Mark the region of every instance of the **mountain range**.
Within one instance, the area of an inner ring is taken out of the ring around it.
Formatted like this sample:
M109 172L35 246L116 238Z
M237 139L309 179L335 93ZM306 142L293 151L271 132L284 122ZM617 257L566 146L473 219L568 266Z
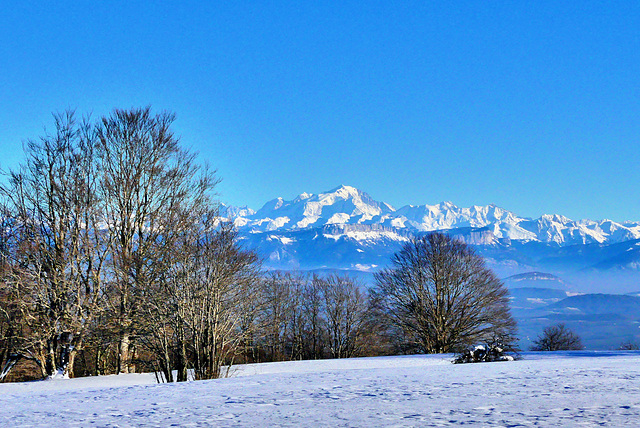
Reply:
M245 245L256 250L262 256L266 269L311 271L320 273L345 272L360 279L366 285L374 282L373 272L388 264L393 254L411 238L434 231L447 233L469 244L503 280L510 292L511 308L519 326L519 345L526 350L542 329L551 324L562 322L580 335L588 349L615 349L623 343L640 343L640 335L637 331L640 316L640 223L605 220L573 220L559 214L545 215L535 219L526 218L494 205L461 208L448 201L433 205L407 205L397 209L386 203L375 200L365 192L349 186L341 186L332 190L317 194L304 193L290 201L279 198L273 199L256 211L246 207L222 206L222 216L235 224Z
M364 191L345 185L317 194L303 193L289 202L280 197L270 201L257 211L247 207L222 206L222 217L233 221L246 245L257 250L263 256L265 267L272 269L297 269L301 270L336 269L362 273L371 272L387 264L393 253L412 237L434 231L442 231L466 242L485 258L488 265L502 277L532 271L541 271L579 278L580 283L592 283L595 288L617 286L621 292L625 287L637 291L640 274L640 222L603 220L573 220L558 214L544 215L535 219L523 217L493 204L461 208L450 202L442 202L436 205L406 205L397 209L386 203L374 199Z

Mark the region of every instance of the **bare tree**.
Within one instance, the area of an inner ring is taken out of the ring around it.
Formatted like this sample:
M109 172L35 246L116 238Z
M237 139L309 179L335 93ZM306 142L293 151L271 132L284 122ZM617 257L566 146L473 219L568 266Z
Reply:
M6 283L0 282L0 383L4 380L19 359L19 355L17 352L17 338L22 336L20 332L21 323L18 317L19 312L16 309L18 305L14 302L11 293L11 289Z
M264 281L262 313L262 337L268 360L285 360L330 358L346 358L355 356L371 350L370 341L377 331L368 312L369 304L368 296L354 279L347 276L333 275L325 277L292 272L271 272Z
M563 323L559 323L545 328L540 336L533 342L535 344L530 348L534 351L550 351L573 350L580 350L584 348L580 337L572 331Z
M451 352L478 342L485 342L497 335L512 336L516 324L510 313L507 296L508 292L501 282L485 265L483 259L465 244L441 233L433 233L411 240L392 259L390 267L375 274L376 284L374 292L383 312L391 323L401 331L409 345L422 352L435 353Z
M317 359L324 358L325 354L326 338L326 321L324 309L324 296L325 280L316 274L314 274L310 281L307 282L302 293L302 308L305 322L303 334L304 359Z
M195 155L181 148L171 130L174 115L169 113L152 114L149 107L141 109L116 110L108 117L103 118L98 130L98 150L102 174L101 189L104 206L105 223L111 238L110 243L111 279L110 307L114 326L118 333L118 371L126 373L133 369L132 358L133 343L141 323L141 312L148 294L156 291L174 255L172 244L191 218L189 211L192 207L207 203L210 191L217 182L213 175L201 169L194 161Z
M0 186L0 193L7 201L0 205L0 276L0 364L9 369L15 355L37 362L43 377L59 372L73 376L74 360L89 340L93 369L83 356L81 369L95 373L134 371L136 343L145 344L145 352L170 381L174 368L178 370L177 380L187 380L187 367L194 367L197 378L218 377L222 363L232 363L240 345L253 331L259 306L258 256L242 248L232 225L220 224L212 191L218 181L214 173L194 163L195 155L181 148L171 131L174 115L167 113L152 115L149 108L115 111L95 125L86 120L77 125L73 113L56 116L56 132L26 144L27 160L19 170L8 173L8 184Z
M261 321L266 351L268 360L273 361L286 360L288 357L285 350L290 331L289 315L291 303L291 285L294 281L294 274L290 272L270 272L262 282L263 286L262 294L264 301L262 308Z
M8 184L0 186L0 192L8 199L4 211L11 220L11 232L14 243L5 277L21 313L22 330L28 332L21 340L21 356L37 360L43 376L51 376L57 372L73 376L74 359L82 349L93 319L100 313L102 306L105 255L102 235L99 230L101 202L97 194L97 168L94 157L95 135L93 126L87 121L78 124L72 112L55 115L55 132L44 136L38 141L29 141L25 147L27 159L19 170L10 172Z
M15 290L12 283L15 259L14 257L16 241L14 237L12 224L15 220L13 214L5 202L0 207L0 382L4 380L19 359L18 346L18 339L25 336L20 331L22 324L20 317L19 303L15 301Z
M220 377L222 364L231 365L250 331L241 328L247 317L253 318L259 309L258 295L259 281L259 259L253 251L242 248L237 239L237 233L231 224L219 225L215 230L213 224L205 221L202 234L196 243L191 298L186 307L188 311L185 321L192 333L193 348L194 352L193 365L196 379L208 379Z
M323 292L325 303L326 323L329 341L329 347L332 358L349 358L355 356L362 346L365 333L367 301L365 296L360 290L356 281L347 276L329 275L324 282Z

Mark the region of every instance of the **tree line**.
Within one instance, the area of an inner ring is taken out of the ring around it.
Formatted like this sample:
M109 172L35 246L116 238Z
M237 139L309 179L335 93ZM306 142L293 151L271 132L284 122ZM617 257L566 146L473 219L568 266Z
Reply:
M183 148L171 129L175 115L164 112L153 115L150 108L116 110L94 122L70 112L55 115L55 130L25 144L25 159L19 168L6 172L0 190L0 379L93 375L153 370L164 381L223 377L231 363L345 357L415 352L453 352L476 343L514 343L515 323L510 315L506 289L472 249L444 234L435 233L409 241L393 258L389 268L376 273L376 285L370 290L349 276L262 271L258 254L244 246L232 224L221 221L215 196L216 173L197 163L195 154Z
M336 276L323 277L281 273L263 274L256 252L243 248L232 225L219 218L214 191L218 180L213 172L195 163L195 155L181 147L170 129L175 116L168 113L152 114L150 108L117 110L95 122L78 118L71 112L55 115L55 130L25 144L25 160L19 168L8 172L0 189L2 195L0 241L0 377L5 378L15 364L30 363L34 377L121 373L150 369L161 373L165 381L186 380L189 369L197 380L221 376L221 368L239 358L246 362L305 358L346 357L364 354L367 296L352 278Z

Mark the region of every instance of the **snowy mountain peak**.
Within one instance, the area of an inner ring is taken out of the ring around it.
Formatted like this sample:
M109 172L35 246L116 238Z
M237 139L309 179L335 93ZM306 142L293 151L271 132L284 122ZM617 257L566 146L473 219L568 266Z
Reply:
M233 220L238 228L247 229L254 232L284 230L296 230L327 225L342 224L359 224L374 221L374 218L396 211L390 205L376 201L368 194L354 187L342 185L329 191L317 194L303 193L291 201L286 201L280 197L267 202L258 212L243 217L235 216Z
M352 194L356 194L360 192L357 188L343 184L327 192L328 193L340 193L345 194L343 193Z
M295 200L296 201L302 201L308 199L314 195L309 193L303 192L303 193L297 196Z
M542 221L551 223L552 222L556 223L565 224L571 222L572 220L564 216L556 214L543 214L540 218Z
M258 216L259 215L264 212L268 212L279 209L283 204L284 203L283 198L279 197L277 198L269 201L265 203L263 207L259 210L257 212Z

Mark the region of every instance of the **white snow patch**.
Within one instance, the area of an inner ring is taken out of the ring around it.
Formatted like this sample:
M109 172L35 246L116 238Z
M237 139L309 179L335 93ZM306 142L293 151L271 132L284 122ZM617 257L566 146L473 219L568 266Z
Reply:
M268 241L272 241L274 240L279 241L283 244L286 245L296 241L294 239L287 237L276 235L269 235L267 239Z
M354 266L356 270L363 271L370 271L375 269L379 266L375 264L365 265L367 264L355 264Z
M344 224L348 223L351 217L348 214L344 213L337 213L333 215L327 220L327 224Z

